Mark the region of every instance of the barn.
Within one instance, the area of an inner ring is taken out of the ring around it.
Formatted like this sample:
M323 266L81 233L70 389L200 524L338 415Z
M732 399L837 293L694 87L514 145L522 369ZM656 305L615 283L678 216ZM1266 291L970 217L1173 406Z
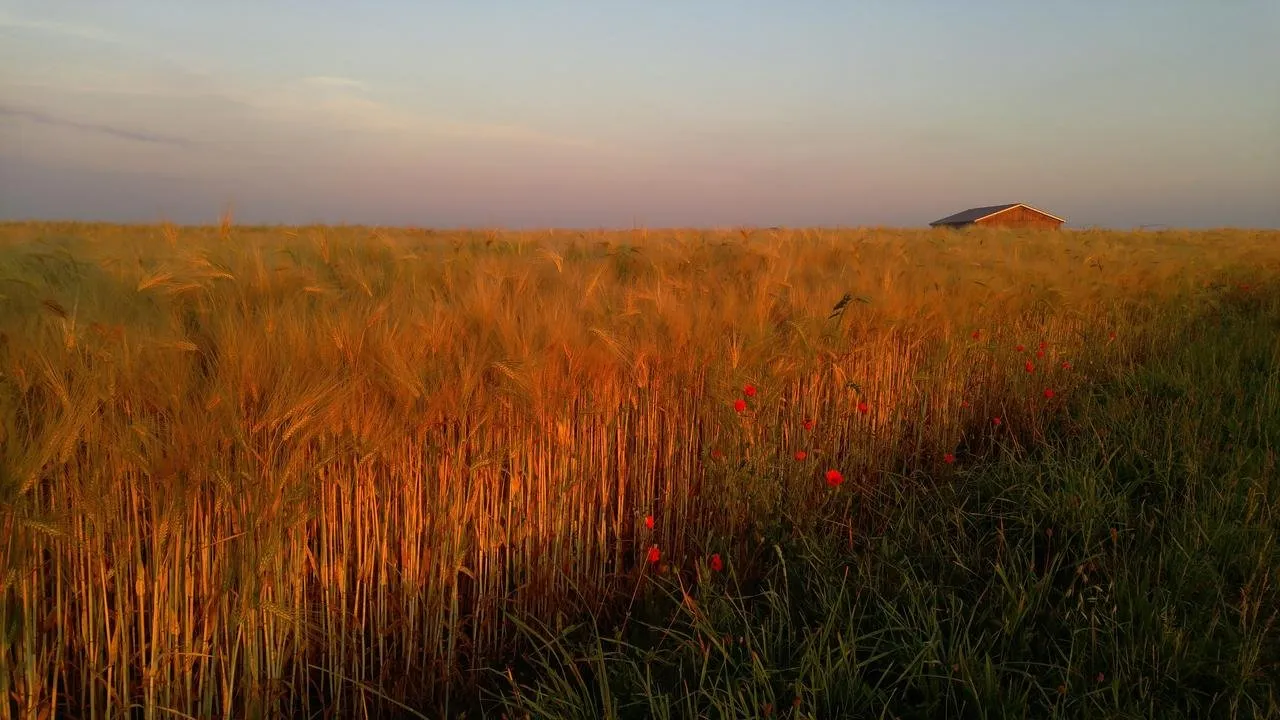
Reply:
M999 205L973 208L960 212L930 223L930 227L943 227L960 228L974 225L992 227L1055 229L1060 229L1066 220L1022 203L1010 203Z

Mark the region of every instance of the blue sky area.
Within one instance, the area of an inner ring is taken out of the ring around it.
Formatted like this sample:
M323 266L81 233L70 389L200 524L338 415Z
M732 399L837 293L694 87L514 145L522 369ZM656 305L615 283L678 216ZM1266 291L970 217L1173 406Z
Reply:
M1280 226L1280 1L1153 0L1040 2L886 0L765 2L756 0L448 2L0 0L0 218L212 222L230 201L239 221L276 223L333 222L450 226L920 225L969 206L1021 201L1068 218L1070 225Z

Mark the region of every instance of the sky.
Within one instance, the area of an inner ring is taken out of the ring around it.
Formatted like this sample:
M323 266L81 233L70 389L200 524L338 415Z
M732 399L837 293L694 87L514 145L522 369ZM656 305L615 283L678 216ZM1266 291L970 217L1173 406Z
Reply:
M1275 0L1152 0L1044 2L977 0L684 0L377 1L289 0L0 0L0 218L213 223L228 206L242 223L411 225L437 227L918 226L969 207L1021 201L1068 219L1068 226L1280 227L1280 3Z

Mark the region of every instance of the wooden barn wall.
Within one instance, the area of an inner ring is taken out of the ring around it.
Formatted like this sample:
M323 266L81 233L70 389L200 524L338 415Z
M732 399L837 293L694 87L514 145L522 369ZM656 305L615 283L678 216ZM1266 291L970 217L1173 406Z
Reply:
M1057 220L1023 207L1017 207L980 221L977 223L986 226L1024 227L1051 228L1060 227L1061 223Z

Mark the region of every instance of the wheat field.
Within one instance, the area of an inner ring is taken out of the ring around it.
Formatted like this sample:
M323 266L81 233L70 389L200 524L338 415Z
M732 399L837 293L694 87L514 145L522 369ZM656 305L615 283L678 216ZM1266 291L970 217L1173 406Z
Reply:
M854 229L558 231L455 231L354 227L247 227L228 222L216 227L0 224L0 428L1 618L0 708L10 717L255 717L376 714L371 703L434 702L522 653L521 617L560 628L582 617L619 617L652 575L697 585L724 556L750 576L760 539L778 516L823 518L836 538L873 526L885 491L947 482L956 465L980 462L1000 448L1034 448L1073 397L1163 351L1182 316L1213 311L1215 298L1257 293L1280 274L1280 232L1232 230L1162 232Z

